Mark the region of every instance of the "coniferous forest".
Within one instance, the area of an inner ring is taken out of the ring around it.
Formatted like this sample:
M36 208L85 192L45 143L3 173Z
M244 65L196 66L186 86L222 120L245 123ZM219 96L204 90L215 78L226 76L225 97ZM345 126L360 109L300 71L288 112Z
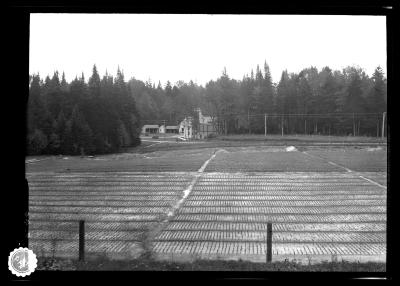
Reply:
M52 78L47 77L44 81L37 75L30 75L30 91L28 105L28 133L27 138L28 154L96 154L114 152L125 146L135 146L140 144L140 118L134 98L131 94L123 74L119 69L115 78L106 74L101 80L95 65L92 74L86 83L83 73L80 78L76 77L72 82L67 84L64 73L60 79L57 71Z
M370 77L362 68L350 66L340 71L326 67L320 70L314 67L306 68L298 73L289 73L284 70L278 83L272 82L269 66L265 62L262 68L258 66L240 80L230 78L225 68L218 79L210 81L203 86L190 82L179 81L172 85L168 80L162 87L161 82L142 81L132 78L126 82L123 73L119 68L115 77L106 73L101 79L95 65L90 77L86 80L83 74L68 83L64 74L60 75L57 71L50 77L43 79L37 74L29 75L29 86L27 134L27 154L98 154L116 152L125 147L132 147L140 144L139 136L142 125L160 122L175 125L186 116L193 114L195 108L200 107L204 113L210 115L216 119L218 131L224 134L257 133L264 134L265 121L267 114L270 119L268 132L278 134L284 129L286 134L302 134L378 136L381 114L386 111L387 101L387 83L382 69L378 66Z

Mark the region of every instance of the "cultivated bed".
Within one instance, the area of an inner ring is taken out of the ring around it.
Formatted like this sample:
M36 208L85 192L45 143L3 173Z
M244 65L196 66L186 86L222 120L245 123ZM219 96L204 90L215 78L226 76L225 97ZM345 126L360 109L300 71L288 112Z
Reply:
M29 244L38 255L51 256L78 257L78 221L84 219L86 223L86 255L106 254L113 258L125 259L137 257L144 251L150 251L157 259L189 259L206 258L245 259L255 261L265 261L266 234L267 221L273 223L272 248L274 261L292 258L318 261L335 256L357 261L386 261L386 151L381 149L329 148L259 147L207 148L152 152L140 154L129 153L94 157L51 157L27 163L27 177L29 185Z

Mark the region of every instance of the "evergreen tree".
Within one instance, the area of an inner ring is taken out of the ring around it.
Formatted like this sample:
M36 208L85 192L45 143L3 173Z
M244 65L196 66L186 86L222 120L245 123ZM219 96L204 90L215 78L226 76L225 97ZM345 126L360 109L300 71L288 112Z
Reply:
M100 77L98 73L96 65L94 65L92 70L92 74L90 78L89 79L88 84L89 94L91 98L98 98L100 95Z
M53 119L47 108L46 104L43 99L42 88L40 83L40 79L39 75L33 75L32 77L31 86L29 91L28 108L28 133L32 134L37 128L47 136L51 134L53 130L52 129Z
M167 97L170 97L172 94L172 89L170 81L167 81L165 88L165 93Z
M91 154L94 150L92 132L89 126L80 110L78 106L75 106L72 113L71 120L71 134L73 141L73 152L80 155Z
M65 93L69 92L68 91L68 84L65 78L65 74L63 71L62 75L62 79L60 85L61 91Z
M61 91L61 84L59 78L58 71L54 72L53 76L50 81L46 81L44 88L44 94L45 102L47 106L47 108L53 118L56 118L61 109L62 103L63 103L63 99Z
M368 99L368 106L369 112L384 113L382 112L386 111L385 95L386 90L385 89L385 81L383 73L381 67L377 67L374 72L373 77L372 75L373 85L369 94Z

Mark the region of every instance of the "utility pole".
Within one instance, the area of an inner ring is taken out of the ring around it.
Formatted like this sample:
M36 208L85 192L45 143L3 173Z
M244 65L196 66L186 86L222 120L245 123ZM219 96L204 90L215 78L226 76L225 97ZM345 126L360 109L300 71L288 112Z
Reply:
M305 118L304 125L304 130L306 136L307 133L307 121Z
M377 123L376 127L377 125L377 130L376 128L377 132L376 134L377 136L375 137L379 138L379 119L378 117Z
M281 136L285 135L284 134L284 124L283 126L284 122L283 120L283 116L282 114L281 121Z
M164 127L164 133L163 137L164 137L166 136L165 132L166 134L166 120L163 120L164 125L163 123Z
M250 127L250 119L249 110L251 109L248 109L248 122L249 136L251 132Z
M267 114L265 114L265 136L267 136Z
M382 139L384 139L385 130L385 126L386 112L383 112L382 127Z

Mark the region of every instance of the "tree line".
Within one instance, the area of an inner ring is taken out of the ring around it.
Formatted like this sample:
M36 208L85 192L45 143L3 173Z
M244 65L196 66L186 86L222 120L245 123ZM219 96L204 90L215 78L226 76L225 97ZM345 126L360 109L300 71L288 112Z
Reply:
M283 71L279 82L273 84L269 67L266 61L262 69L258 66L240 80L230 78L225 68L218 79L210 81L203 87L193 83L178 82L172 87L168 81L164 89L159 82L157 87L150 81L145 83L135 80L129 81L139 107L139 112L144 121L149 121L161 119L179 122L184 116L193 114L193 109L197 107L201 108L203 112L215 118L216 125L220 133L264 133L265 121L265 114L269 117L269 133L280 133L283 126L286 133L295 133L343 135L363 135L376 136L377 121L382 119L382 113L386 111L387 85L382 69L378 66L370 78L361 67L349 66L340 71L325 67L320 71L314 67L307 68L298 73L290 73Z
M83 74L67 84L64 73L60 80L58 71L51 78L47 76L43 81L38 74L29 76L28 123L27 145L29 154L95 154L119 151L122 147L137 146L140 142L139 134L141 126L146 123L165 122L169 124L177 124L186 116L194 115L195 108L200 107L203 113L214 117L217 130L223 134L242 133L264 133L266 114L269 120L268 127L269 133L278 133L285 128L285 134L299 133L341 135L364 135L375 136L379 127L379 116L386 111L387 102L387 83L382 69L378 66L370 78L361 67L349 66L340 71L324 67L320 71L314 67L306 68L298 73L289 73L283 70L279 83L272 82L269 65L265 61L262 69L258 66L240 80L230 78L225 68L219 78L210 81L203 86L195 83L179 81L174 84L168 81L163 87L159 81L157 85L149 79L145 82L132 78L125 83L124 75L119 68L115 78L107 73L101 79L94 65L91 77L86 82Z
M268 115L268 132L273 133L280 133L283 127L286 134L305 133L309 134L354 135L376 136L377 124L382 118L382 113L386 111L387 85L386 79L381 68L377 67L370 78L361 67L349 66L340 71L325 67L320 70L314 67L306 68L298 73L289 73L284 70L278 83L272 82L269 65L265 62L263 68L258 65L255 70L243 76L242 80L231 79L225 68L220 77L207 83L203 87L192 82L186 83L179 80L173 87L169 81L163 88L159 82L157 86L150 81L144 82L133 79L128 83L137 102L140 115L144 122L153 122L165 120L175 124L188 115L192 115L195 108L200 107L204 113L213 117L219 132L224 134L243 133L264 133L265 123L265 115Z
M80 78L77 77L69 83L66 82L64 72L60 80L57 70L52 77L47 76L43 81L38 74L29 76L30 89L29 90L28 109L27 154L98 154L118 151L123 147L140 145L140 116L137 110L135 99L131 94L128 86L124 79L124 74L118 69L116 77L106 74L101 80L95 65L92 74L86 83L83 73Z

